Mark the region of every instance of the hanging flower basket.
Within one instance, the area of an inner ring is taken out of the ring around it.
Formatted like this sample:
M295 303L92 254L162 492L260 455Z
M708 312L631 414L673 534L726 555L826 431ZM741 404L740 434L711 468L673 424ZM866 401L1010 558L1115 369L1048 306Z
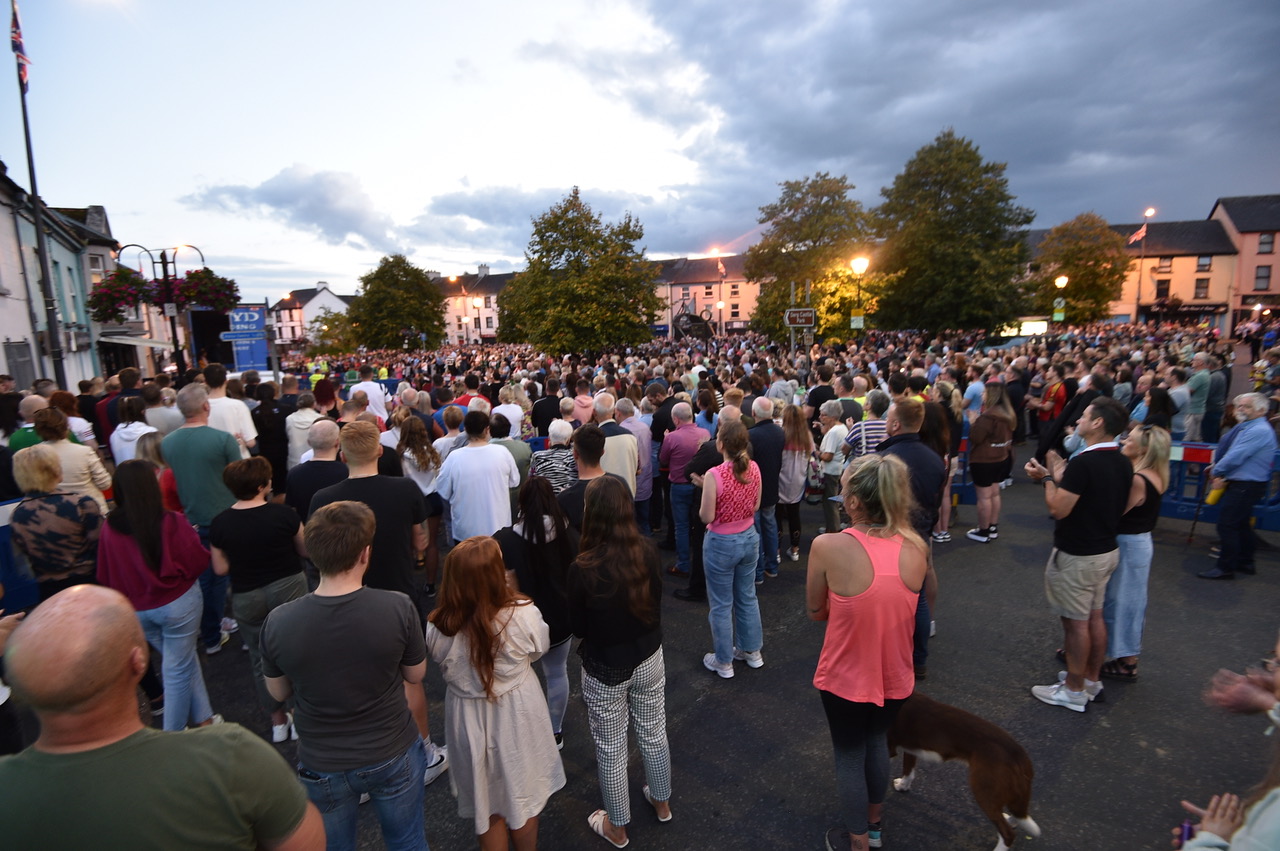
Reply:
M120 266L96 285L88 297L88 307L91 318L98 323L118 323L124 321L126 312L149 300L150 286L142 277L132 270Z
M201 269L187 272L185 278L181 279L181 296L188 305L197 305L221 312L229 311L239 303L240 295L235 281L215 274L212 270L206 267Z

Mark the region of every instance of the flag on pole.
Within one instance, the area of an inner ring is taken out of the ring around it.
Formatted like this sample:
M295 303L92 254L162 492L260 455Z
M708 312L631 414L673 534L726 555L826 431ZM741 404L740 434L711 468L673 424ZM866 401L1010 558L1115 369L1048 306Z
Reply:
M726 276L726 269L721 259L717 259L717 267L719 276L723 280Z
M1147 233L1147 225L1145 222L1142 227L1131 235L1126 244L1132 244L1144 240Z
M12 15L11 20L11 46L16 58L21 86L23 94L27 93L28 87L28 67L31 63L25 53L17 4L16 0L11 0Z

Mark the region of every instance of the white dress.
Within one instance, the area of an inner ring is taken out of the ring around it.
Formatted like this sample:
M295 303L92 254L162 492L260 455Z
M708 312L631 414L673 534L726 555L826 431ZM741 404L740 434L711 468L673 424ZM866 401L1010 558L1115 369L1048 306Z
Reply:
M432 659L440 668L446 684L446 733L449 750L451 787L458 801L458 816L473 819L476 835L489 831L491 814L501 815L512 829L518 829L542 811L551 794L565 786L565 773L555 742L545 697L532 665L549 648L549 630L532 601L507 608L511 618L505 630L503 645L495 661L493 688L495 699L489 699L469 657L469 643L462 634L447 638L430 622L426 629L426 644Z

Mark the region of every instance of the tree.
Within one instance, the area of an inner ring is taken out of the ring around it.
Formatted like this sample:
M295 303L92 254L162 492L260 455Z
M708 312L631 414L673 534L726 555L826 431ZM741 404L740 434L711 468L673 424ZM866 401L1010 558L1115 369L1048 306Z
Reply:
M361 277L361 289L349 306L347 316L356 340L362 345L376 349L410 347L434 348L443 341L445 334L444 308L445 302L443 294L425 272L409 263L405 257L399 254L382 258L377 268Z
M354 332L349 316L344 313L334 312L325 307L317 317L309 322L307 329L308 350L309 354L340 354L352 352L360 345Z
M864 311L864 329L873 328L880 294L887 289L891 289L901 277L901 273L885 274L870 271L858 276L847 266L814 285L811 299L817 310L815 333L828 340L848 339L862 336L864 332L853 329L850 322L855 310L860 309Z
M526 270L515 276L498 297L499 339L505 342L526 342L555 354L590 351L613 345L640 344L653 339L650 327L663 305L654 288L655 268L644 258L644 249L634 246L644 235L643 225L627 212L617 224L606 224L581 197L577 186L559 203L532 220L533 230L526 252Z
M925 330L999 328L1016 318L1023 306L1013 282L1025 263L1025 247L1019 232L1035 218L1031 210L1015 205L1004 176L1006 164L983 162L977 146L948 129L917 152L890 186L880 190L885 201L876 209L877 229L885 242L878 259L881 271L903 273L897 284L883 293L878 306L877 325L889 328L916 328Z
M1126 241L1124 236L1111 229L1106 220L1089 211L1051 229L1039 246L1028 282L1032 288L1037 309L1045 314L1051 312L1054 299L1061 297L1065 299L1065 321L1069 323L1084 323L1106 318L1111 315L1110 303L1120 298L1122 288L1131 260L1125 251ZM1063 274L1068 278L1068 285L1060 291L1055 284L1055 279Z
M853 188L845 176L833 177L827 172L819 172L812 177L781 183L782 191L778 201L760 208L759 222L768 225L760 240L746 252L745 269L747 279L760 284L760 294L753 312L752 328L779 340L784 333L783 312L792 305L791 292L794 284L797 303L803 304L806 282L810 287L810 304L821 307L814 297L815 291L830 292L830 282L848 270L850 260L868 245L870 234L868 218L860 202L848 197Z

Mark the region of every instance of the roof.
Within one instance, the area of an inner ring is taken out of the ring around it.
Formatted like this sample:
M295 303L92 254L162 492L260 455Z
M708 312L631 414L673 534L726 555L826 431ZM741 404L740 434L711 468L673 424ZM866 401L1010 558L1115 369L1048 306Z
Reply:
M496 296L511 282L516 273L484 274L465 274L451 277L441 277L434 280L446 298L485 296Z
M275 310L285 309L285 300L290 300L289 309L304 307L320 293L322 289L337 297L347 304L351 303L355 296L339 294L327 288L312 287L304 289L292 290L287 297L275 303L270 309Z
M74 208L56 207L48 208L55 214L69 227L79 234L89 244L113 247L117 246L116 240L112 237L105 210L102 206L95 205L84 208Z
M1280 231L1280 195L1262 195L1258 196L1241 196L1218 199L1214 207L1215 212L1219 206L1223 208L1238 231L1245 233L1249 232Z
M745 280L744 269L745 255L738 254L694 259L686 258L679 258L657 261L659 281L664 284L677 286L718 283L722 280ZM725 271L723 279L718 269L721 262Z
M1146 240L1126 245L1126 252L1133 256L1145 255L1149 257L1176 256L1235 255L1236 250L1221 223L1215 220L1197 220L1182 222L1148 222ZM1026 231L1024 239L1033 256L1038 255L1041 244L1049 232L1046 228ZM1142 224L1113 224L1110 228L1128 239L1141 228Z

